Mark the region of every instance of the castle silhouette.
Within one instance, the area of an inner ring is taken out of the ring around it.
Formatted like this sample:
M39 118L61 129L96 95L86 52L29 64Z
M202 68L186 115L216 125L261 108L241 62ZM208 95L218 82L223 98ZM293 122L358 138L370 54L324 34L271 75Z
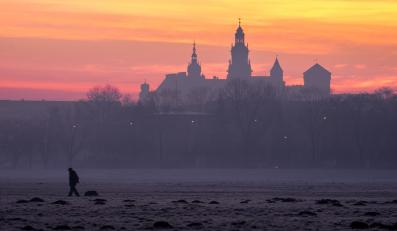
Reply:
M317 63L303 73L304 85L286 86L284 79L283 71L277 56L268 76L253 76L252 73L251 63L249 57L249 51L248 46L245 42L245 34L239 19L238 26L235 35L235 41L231 49L231 59L229 62L226 79L221 79L215 76L213 78L207 79L202 73L202 69L197 54L196 43L193 44L193 51L191 56L191 60L187 67L187 72L182 72L167 74L162 82L155 91L160 96L168 93L172 93L178 95L182 98L190 93L204 90L217 91L223 88L228 81L236 79L254 82L269 84L276 89L281 91L294 92L304 90L314 92L318 95L323 96L327 96L331 94L331 73L321 65ZM146 82L141 85L141 91L139 96L141 101L150 96L150 86Z

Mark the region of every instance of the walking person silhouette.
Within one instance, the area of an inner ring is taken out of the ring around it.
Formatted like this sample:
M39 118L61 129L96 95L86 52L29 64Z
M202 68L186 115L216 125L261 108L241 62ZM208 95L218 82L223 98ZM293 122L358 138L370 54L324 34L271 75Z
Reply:
M77 183L79 183L79 177L75 171L71 168L68 169L69 173L69 182L70 190L68 195L70 198L73 194L73 193L78 197L80 196L76 188Z

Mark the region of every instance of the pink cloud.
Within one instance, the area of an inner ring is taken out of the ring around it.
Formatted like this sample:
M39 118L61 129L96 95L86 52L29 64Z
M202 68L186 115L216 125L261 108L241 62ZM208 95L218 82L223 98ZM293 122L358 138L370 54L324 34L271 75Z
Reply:
M337 69L345 68L349 66L348 64L337 64L333 66Z
M353 66L355 67L353 68L360 69L366 69L367 66L364 64L357 64Z
M165 74L186 71L187 64L190 60L192 45L183 43L138 42L130 41L74 41L46 39L16 38L0 38L1 51L0 56L0 87L12 88L31 89L36 92L43 91L43 96L53 97L44 92L49 91L71 92L74 97L76 92L85 92L90 88L96 85L112 84L118 87L125 93L136 95L139 91L139 87L145 80L151 85L151 89L156 89L163 79ZM397 73L395 62L397 55L390 57L384 57L377 47L347 47L340 51L335 51L328 54L315 57L310 54L298 54L294 53L256 50L255 46L251 46L250 58L255 76L268 74L277 53L284 72L287 85L302 84L303 80L303 72L314 64L314 59L318 58L320 63L333 73L332 85L336 92L363 91L374 89L370 85L376 86L385 85L395 86L394 80ZM210 79L213 75L226 79L230 47L198 45L199 60L202 64L203 73ZM392 50L392 47L385 47L384 50ZM13 98L16 93L21 91L14 91ZM60 96L65 94L53 94Z

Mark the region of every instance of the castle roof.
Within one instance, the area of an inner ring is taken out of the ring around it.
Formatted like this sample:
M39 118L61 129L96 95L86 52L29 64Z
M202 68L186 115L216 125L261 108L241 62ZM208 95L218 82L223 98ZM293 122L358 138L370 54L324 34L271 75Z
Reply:
M283 71L280 64L278 60L278 58L276 58L275 62L272 68L271 67L271 72L283 72Z
M317 73L322 73L331 74L331 72L330 72L322 66L319 64L317 63L314 65L306 71L305 70L304 74Z

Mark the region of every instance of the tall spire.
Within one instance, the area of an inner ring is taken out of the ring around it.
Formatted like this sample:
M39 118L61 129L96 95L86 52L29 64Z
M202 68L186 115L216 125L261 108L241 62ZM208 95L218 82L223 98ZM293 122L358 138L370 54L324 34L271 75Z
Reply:
M239 18L238 25L238 27L235 34L235 44L243 44L243 46L245 42L244 39L245 35L243 30L241 26L241 18Z
M191 59L190 65L189 63L188 68L188 77L199 78L201 78L201 67L199 63L198 62L198 58L196 50L196 43L194 40Z
M196 46L196 42L194 40L193 46L192 61L193 63L193 60L197 60Z
M243 30L241 26L241 18L239 18L238 23L238 27L235 33L235 44L232 45L231 54L231 62L229 62L228 75L228 79L233 78L242 78L251 77L252 69L251 70L251 65L249 59L249 52L248 45L245 44L245 35Z

